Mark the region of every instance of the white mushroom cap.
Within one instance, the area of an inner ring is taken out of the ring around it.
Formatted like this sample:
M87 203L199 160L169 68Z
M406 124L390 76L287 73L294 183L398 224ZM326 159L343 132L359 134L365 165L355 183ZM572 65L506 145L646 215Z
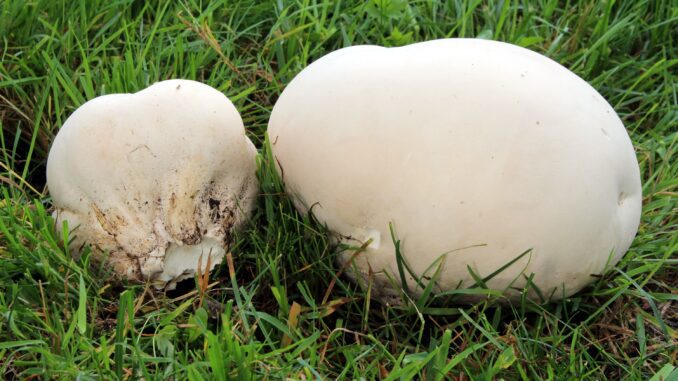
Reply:
M526 277L534 274L533 281L547 298L557 299L580 290L627 251L637 231L641 209L641 188L638 164L627 132L611 106L586 82L549 58L510 44L484 40L445 39L396 48L357 46L334 51L306 68L286 88L273 109L268 132L286 186L303 212L313 205L313 214L347 243L357 246L371 238L369 248L355 259L362 278L367 276L371 267L383 299L396 294L383 272L400 281L394 245L389 232L389 223L393 223L406 261L418 276L433 276L436 260L445 254L437 290L469 287L475 283L466 266L484 278L531 248L531 252L488 282L488 286L515 297L527 283ZM343 252L342 261L350 259L354 252ZM416 288L411 276L407 278L410 290Z
M58 133L50 150L47 167L47 181L56 211L54 215L58 230L66 220L75 238L71 246L78 250L85 242L91 245L98 257L108 253L108 261L117 274L134 280L152 279L157 287L173 287L176 281L193 276L200 258L204 271L210 255L211 269L221 261L234 230L240 227L251 211L258 186L256 176L255 147L246 136L242 121L235 107L222 93L204 84L186 80L169 80L157 83L142 91L132 94L117 94L102 96L85 103L70 116Z

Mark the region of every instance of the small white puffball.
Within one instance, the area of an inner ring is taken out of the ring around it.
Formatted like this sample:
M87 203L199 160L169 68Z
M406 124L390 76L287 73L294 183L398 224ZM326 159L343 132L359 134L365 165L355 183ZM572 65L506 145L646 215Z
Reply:
M47 165L47 181L55 209L56 228L60 230L66 220L73 240L70 247L76 252L89 243L98 259L106 259L118 275L136 281L150 280L158 287L172 288L178 280L192 277L202 262L202 271L209 271L222 260L235 230L241 226L252 210L258 186L255 161L256 149L246 135L240 115L225 95L207 85L187 80L161 81L135 94L115 94L98 97L84 104L71 115L59 131L50 150Z
M484 279L526 251L531 251L487 282L488 287L504 292L507 297L515 298L527 287L531 298L540 300L530 280L548 301L565 297L577 292L618 261L628 249L637 231L641 209L641 187L639 169L631 141L620 119L604 98L582 79L549 58L520 47L494 41L465 39L444 39L395 48L356 46L335 51L307 67L288 85L275 104L267 129L285 186L302 212L311 208L316 218L334 232L338 241L357 247L372 239L364 251L354 256L354 249L343 252L341 261L355 260L354 278L372 277L374 291L383 300L395 302L399 293L390 279L400 286L399 267L388 225L393 223L405 261L424 285L433 277L437 292L469 287L476 283L471 272ZM422 288L406 270L407 286L416 296Z

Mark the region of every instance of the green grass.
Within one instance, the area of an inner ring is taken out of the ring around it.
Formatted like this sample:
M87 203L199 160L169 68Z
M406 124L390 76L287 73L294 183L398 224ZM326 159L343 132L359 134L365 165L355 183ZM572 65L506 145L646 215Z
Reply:
M2 126L0 183L0 374L5 379L150 379L173 380L232 379L500 379L676 379L672 366L678 362L678 246L677 79L678 0L603 1L581 0L490 1L452 0L446 2L387 0L330 2L318 0L149 2L125 0L102 1L0 0L0 122ZM525 301L512 306L454 306L434 297L402 307L387 307L370 300L363 289L338 274L334 251L318 223L296 213L275 175L263 139L271 108L284 86L309 63L334 49L357 44L399 45L442 37L492 38L524 46L555 59L591 83L619 113L634 143L642 174L644 198L641 227L630 251L616 267L580 294L561 302L540 306ZM198 280L181 292L155 293L143 285L120 286L110 281L105 267L90 261L89 253L74 261L63 248L68 236L57 236L50 215L51 204L44 180L45 162L51 140L66 118L82 103L100 94L136 91L168 77L196 79L217 88L231 98L242 115L249 135L261 150L261 194L255 216L233 250L233 267L225 263L208 280Z

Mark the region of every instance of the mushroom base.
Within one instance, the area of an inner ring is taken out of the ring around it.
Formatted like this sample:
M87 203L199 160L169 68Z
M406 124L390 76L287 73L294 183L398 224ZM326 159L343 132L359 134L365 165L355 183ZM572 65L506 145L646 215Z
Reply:
M406 293L399 284L400 280L398 274L388 273L384 270L372 272L366 272L353 267L345 273L351 280L361 285L363 289L370 288L370 297L374 300L387 306L403 306L416 301L423 293L421 286L409 285L413 288ZM444 299L446 303L461 306L485 302L497 306L507 306L521 303L523 298L535 304L543 304L563 299L565 295L574 294L561 288L553 291L549 298L542 299L540 295L531 289L522 290L518 289L511 289L501 290L495 289L487 290L487 296L482 293L474 294L466 294L462 291L457 295ZM445 291L435 285L432 295ZM340 259L338 263L340 267L346 266L344 260ZM424 281L423 286L429 285Z
M169 290L175 289L177 282L193 277L200 267L201 273L210 272L215 266L221 262L225 254L225 250L222 243L218 240L212 237L204 237L200 243L193 245L181 245L174 243L170 244L165 253L162 273L153 276L153 282L156 288L163 288Z

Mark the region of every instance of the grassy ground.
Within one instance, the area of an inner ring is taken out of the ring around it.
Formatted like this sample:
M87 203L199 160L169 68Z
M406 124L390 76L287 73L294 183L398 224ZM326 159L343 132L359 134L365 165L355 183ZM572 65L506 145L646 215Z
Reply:
M605 1L581 0L490 1L452 0L444 2L388 0L330 2L321 0L144 2L127 0L24 1L0 0L0 122L2 126L0 225L0 374L6 379L260 379L481 379L667 379L678 356L678 247L676 193L678 189L676 85L678 2L674 0ZM267 119L278 94L298 71L325 53L344 46L369 43L391 46L441 37L475 37L508 41L548 55L589 81L615 107L634 141L643 179L644 205L641 226L633 246L620 264L582 293L559 303L541 306L525 302L512 306L453 306L434 298L394 309L370 301L359 287L338 275L323 229L294 211L274 175L264 152L260 174L263 190L255 217L233 250L232 267L225 264L208 279L191 280L179 291L159 295L140 285L121 287L110 282L105 268L90 262L89 255L73 261L54 231L44 173L49 144L61 124L82 102L101 94L136 91L165 78L189 78L206 82L231 97L242 115L251 138L261 147Z

